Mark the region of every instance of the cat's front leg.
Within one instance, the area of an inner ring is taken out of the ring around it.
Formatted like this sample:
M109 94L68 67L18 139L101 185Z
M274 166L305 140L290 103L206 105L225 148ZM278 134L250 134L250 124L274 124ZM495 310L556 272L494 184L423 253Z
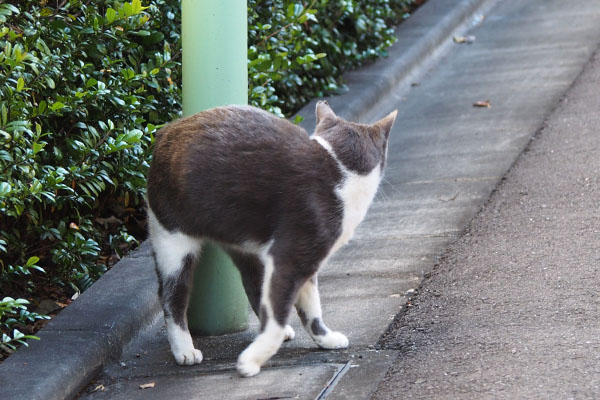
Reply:
M320 299L316 274L308 280L303 285L300 290L296 304L296 309L305 329L319 347L327 349L338 349L348 347L349 342L346 336L340 332L330 330L323 321Z
M284 330L284 340L286 341L293 340L295 337L295 332L292 327L288 324L289 325L285 325Z

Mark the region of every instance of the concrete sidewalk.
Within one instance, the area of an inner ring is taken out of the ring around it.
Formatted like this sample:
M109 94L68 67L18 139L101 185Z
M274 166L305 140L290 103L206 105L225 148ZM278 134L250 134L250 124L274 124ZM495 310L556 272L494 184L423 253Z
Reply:
M504 0L485 13L486 19L467 33L477 37L473 44L453 44L452 35L467 34L466 27L494 2L459 0L430 0L398 30L402 41L390 51L390 58L348 75L350 92L329 101L336 112L349 119L371 121L398 107L399 113L391 139L386 177L378 198L350 245L341 250L320 275L324 314L328 325L349 335L350 348L344 351L319 351L300 327L296 317L291 320L298 336L284 347L256 378L242 379L234 372L235 358L257 333L257 322L253 318L250 330L239 334L194 339L206 361L194 367L177 367L168 348L161 315L157 311L153 265L146 245L123 265L112 270L68 308L40 334L43 340L9 358L0 368L0 398L67 398L102 370L102 374L80 397L122 399L174 397L212 399L319 398L369 398L399 353L395 350L374 350L374 345L406 302L407 294L418 287L424 274L432 270L438 256L456 238L489 197L496 185L581 71L600 41L600 1L531 0L526 2ZM33 374L39 384L28 393L20 392L9 383ZM75 311L90 314L100 304L108 304L98 316L92 315L84 322L75 317ZM69 367L52 361L53 355L78 360ZM491 100L491 108L478 109L471 106L475 101ZM304 112L309 131L314 106L310 104ZM38 378L48 373L47 386L40 388ZM138 385L155 381L154 388L141 390ZM56 371L62 374L57 384ZM425 66L434 66L427 74Z
M395 321L381 348L401 350L401 354L376 394L375 399L420 398L437 399L600 399L600 296L598 290L600 273L600 52L596 52L592 60L503 181L479 215L471 223L465 235L447 250L439 266L411 300L412 307Z

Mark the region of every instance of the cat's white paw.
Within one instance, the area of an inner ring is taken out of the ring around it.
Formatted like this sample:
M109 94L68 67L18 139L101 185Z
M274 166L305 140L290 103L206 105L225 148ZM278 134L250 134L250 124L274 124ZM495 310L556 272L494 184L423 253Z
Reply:
M335 349L348 348L349 342L346 336L340 332L334 331L329 331L326 335L320 336L315 336L315 341L321 348L328 349Z
M179 365L192 365L201 363L203 357L201 351L197 349L192 348L190 349L176 352L174 355L176 360Z
M295 332L291 326L290 325L286 325L284 329L285 333L284 334L284 341L286 341L293 340L295 337Z
M237 369L239 373L242 377L250 377L256 375L260 372L261 365L250 357L246 351L245 351L240 354L237 364Z

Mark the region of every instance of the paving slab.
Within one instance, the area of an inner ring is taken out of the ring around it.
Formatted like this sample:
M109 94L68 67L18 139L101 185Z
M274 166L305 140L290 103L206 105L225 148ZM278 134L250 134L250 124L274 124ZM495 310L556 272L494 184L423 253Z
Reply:
M196 373L183 373L161 376L159 381L156 377L145 378L141 377L134 378L125 382L120 382L104 391L99 390L93 393L89 398L100 399L113 399L113 392L118 390L121 397L132 400L139 399L147 400L171 398L183 398L190 399L189 394L194 392L194 399L212 399L226 397L231 400L260 399L316 399L343 367L342 365L324 363L316 365L293 366L265 369L261 374L261 384L257 386L256 381L242 378L234 370L202 374ZM145 389L140 389L141 385L155 383L153 387Z

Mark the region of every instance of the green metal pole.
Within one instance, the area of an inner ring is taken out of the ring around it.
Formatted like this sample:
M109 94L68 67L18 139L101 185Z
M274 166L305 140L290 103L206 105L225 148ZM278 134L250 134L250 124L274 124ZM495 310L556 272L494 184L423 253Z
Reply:
M187 116L212 107L230 104L247 104L247 9L246 0L182 0L183 113ZM248 304L239 273L226 253L214 244L205 243L194 275L194 285L188 310L188 325L192 333L203 335L215 335L245 330L248 325Z

